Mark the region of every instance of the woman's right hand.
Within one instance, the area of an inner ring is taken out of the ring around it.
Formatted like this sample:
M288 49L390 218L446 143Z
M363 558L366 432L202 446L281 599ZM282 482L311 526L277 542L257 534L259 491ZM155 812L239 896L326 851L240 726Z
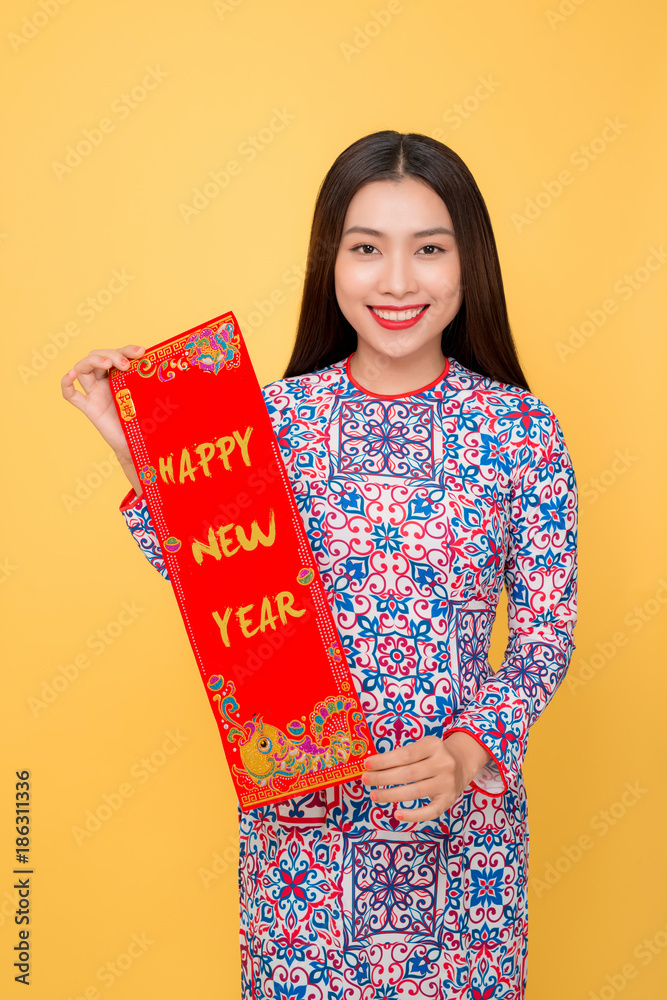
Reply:
M62 396L88 417L116 454L137 495L141 494L142 490L134 467L121 423L113 401L108 375L110 367L115 366L121 370L128 369L131 360L141 358L145 351L143 346L126 346L119 349L107 349L93 350L64 375L61 381ZM77 378L84 392L76 390L74 382Z

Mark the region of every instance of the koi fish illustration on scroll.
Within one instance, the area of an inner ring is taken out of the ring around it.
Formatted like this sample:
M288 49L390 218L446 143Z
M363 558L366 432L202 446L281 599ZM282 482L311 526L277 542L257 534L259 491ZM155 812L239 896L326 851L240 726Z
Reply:
M292 778L345 763L352 757L361 756L368 750L368 742L361 734L364 721L356 700L345 696L333 696L318 702L310 715L310 734L306 730L305 721L293 720L286 725L286 733L257 715L242 725L231 715L238 710L233 681L226 682L220 675L210 677L207 686L214 692L213 700L217 702L221 718L225 720L225 729L229 728L227 739L231 742L237 742L243 767L234 767L236 774L248 776L256 785L274 788L276 778Z

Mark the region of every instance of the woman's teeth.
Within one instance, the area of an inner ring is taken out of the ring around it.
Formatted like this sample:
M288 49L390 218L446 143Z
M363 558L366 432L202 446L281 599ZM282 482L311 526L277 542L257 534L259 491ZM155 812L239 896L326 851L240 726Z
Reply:
M428 307L423 306L412 309L399 311L391 310L383 310L370 307L372 311L382 319L391 321L400 322L416 317L420 313Z

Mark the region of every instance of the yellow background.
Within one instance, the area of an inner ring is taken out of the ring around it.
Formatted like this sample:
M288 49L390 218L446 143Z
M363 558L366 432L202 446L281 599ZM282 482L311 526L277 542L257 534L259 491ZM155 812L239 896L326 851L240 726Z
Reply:
M1 10L4 152L0 247L4 268L4 509L0 585L4 608L0 799L0 980L4 997L24 996L11 967L16 934L12 883L14 770L30 768L33 790L32 999L45 1000L112 995L113 1000L238 997L235 804L216 730L170 588L138 553L116 509L128 486L92 425L60 397L59 377L92 347L156 342L232 308L241 321L261 385L282 376L294 335L308 232L317 188L335 156L354 139L382 128L430 133L452 146L470 166L488 203L500 250L512 325L531 387L558 414L575 464L581 497L580 616L570 677L532 733L526 768L531 836L529 1000L658 998L667 979L664 832L665 587L664 328L659 311L664 223L664 16L653 0L402 1L237 0L208 2L9 0ZM242 169L194 215L182 209L233 158ZM86 816L117 796L122 804L86 839L76 835ZM68 170L57 165L105 118L101 141ZM105 292L115 270L125 276L111 302ZM258 134L261 147L251 162L245 143ZM496 665L503 647L502 627L493 640ZM90 317L84 302L91 295L101 309ZM125 959L134 934L145 943ZM564 169L572 181L557 189Z

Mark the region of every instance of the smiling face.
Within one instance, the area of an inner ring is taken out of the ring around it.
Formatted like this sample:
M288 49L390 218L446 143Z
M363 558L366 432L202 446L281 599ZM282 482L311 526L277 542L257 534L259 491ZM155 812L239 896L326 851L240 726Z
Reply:
M457 313L462 301L459 257L451 218L445 204L429 185L411 176L397 181L371 181L357 191L348 206L335 265L335 291L340 310L358 335L357 354L366 359L400 359L425 366L429 364L442 366L441 333Z

